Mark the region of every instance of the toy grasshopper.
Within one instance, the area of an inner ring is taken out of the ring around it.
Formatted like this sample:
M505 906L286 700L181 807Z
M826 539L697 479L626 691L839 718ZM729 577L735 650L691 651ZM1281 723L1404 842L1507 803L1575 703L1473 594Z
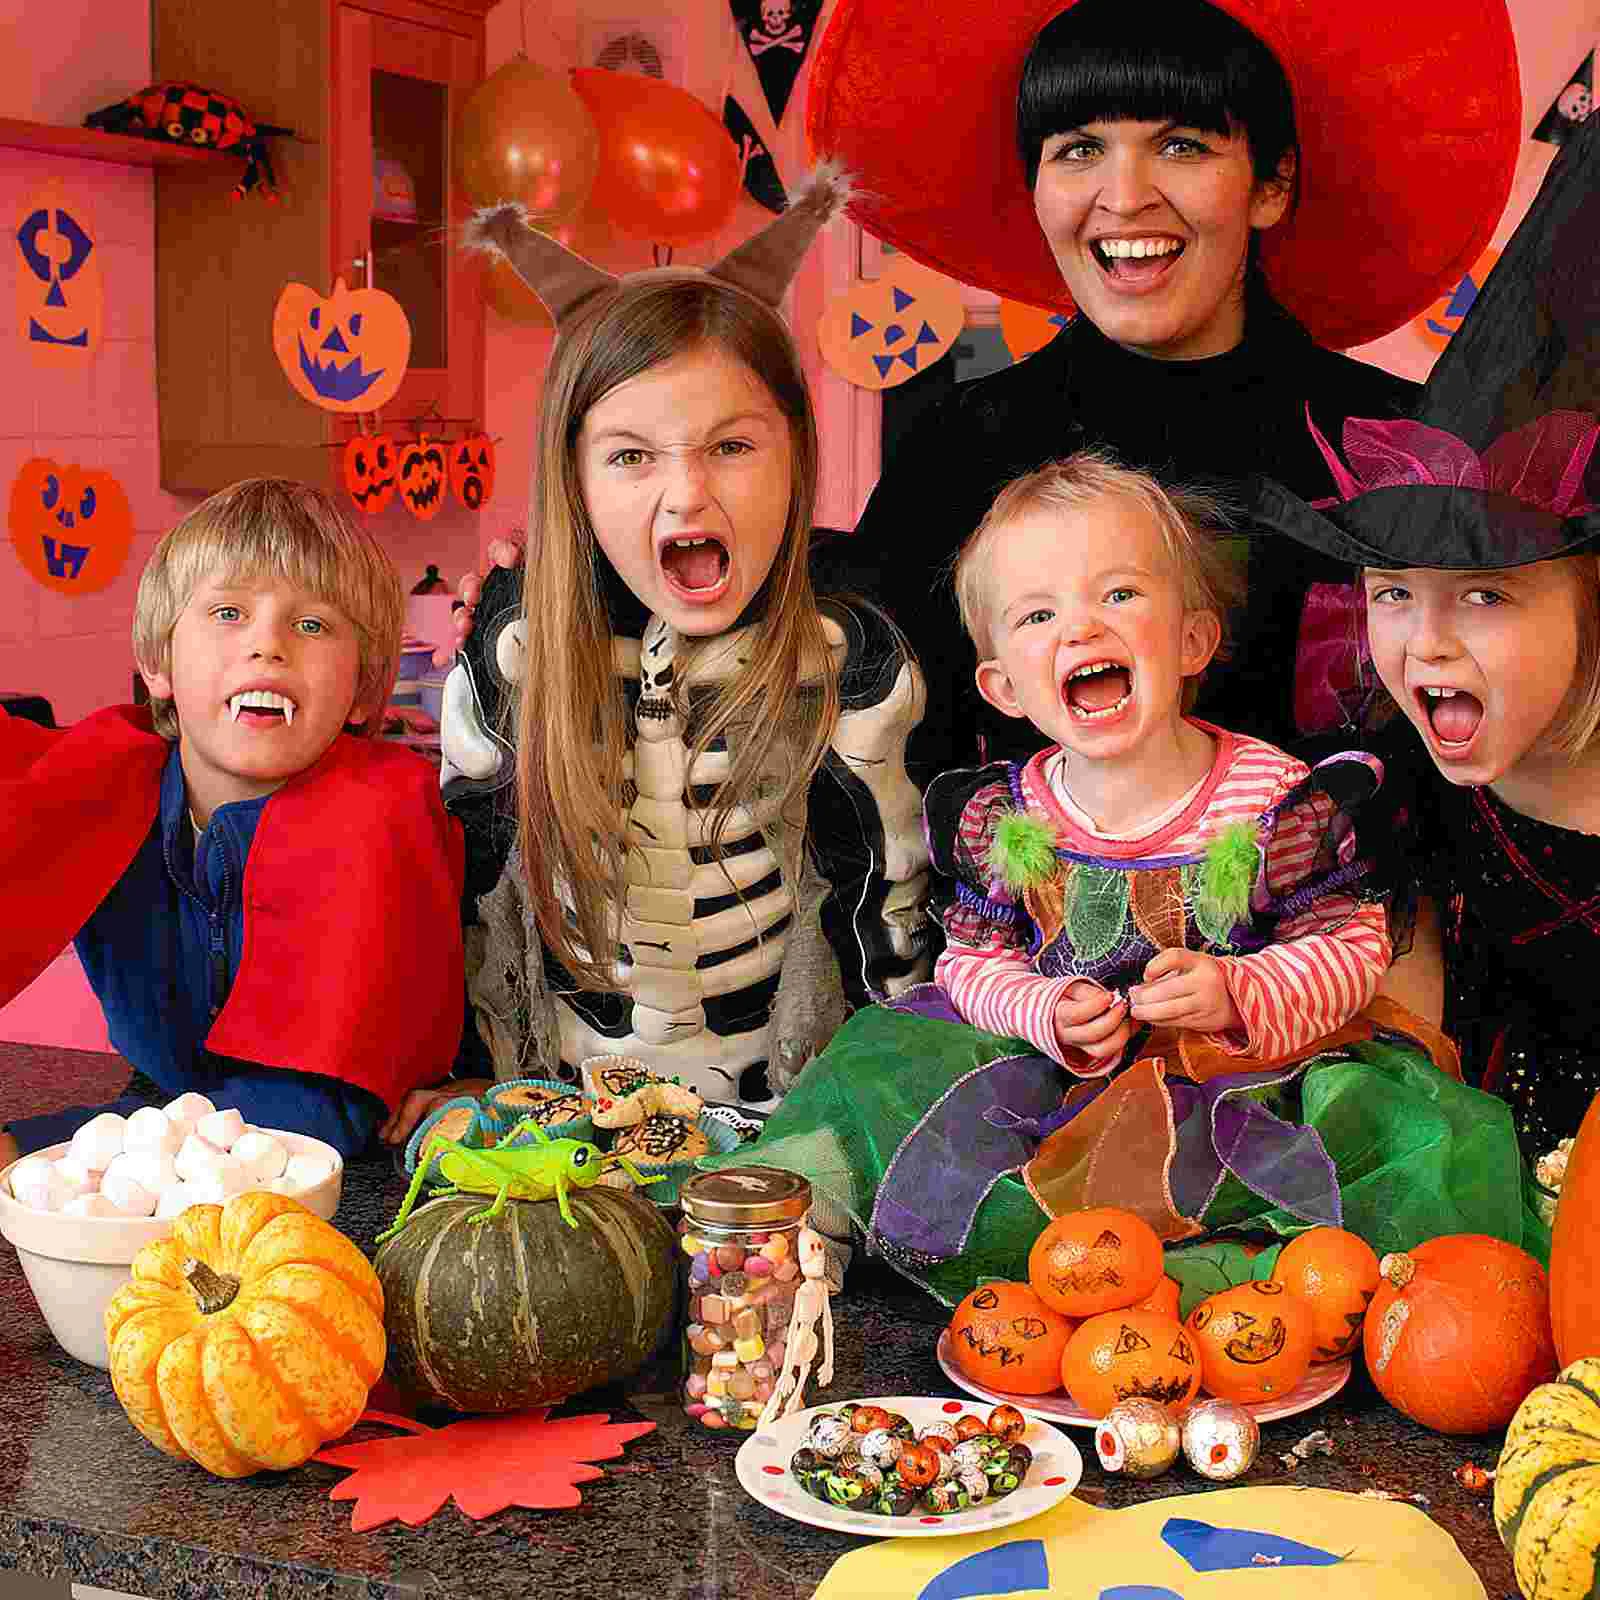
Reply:
M666 1174L644 1176L625 1155L603 1155L595 1145L578 1139L552 1139L534 1117L520 1120L497 1146L477 1151L443 1137L429 1143L426 1158L419 1164L394 1222L375 1238L380 1243L401 1231L410 1217L428 1173L437 1164L444 1181L433 1189L429 1198L464 1192L495 1194L494 1202L466 1219L477 1225L503 1213L508 1197L539 1200L556 1197L563 1220L572 1228L579 1226L568 1204L568 1190L596 1185L607 1169L619 1165L639 1185L662 1181ZM515 1142L525 1131L533 1133L534 1143Z

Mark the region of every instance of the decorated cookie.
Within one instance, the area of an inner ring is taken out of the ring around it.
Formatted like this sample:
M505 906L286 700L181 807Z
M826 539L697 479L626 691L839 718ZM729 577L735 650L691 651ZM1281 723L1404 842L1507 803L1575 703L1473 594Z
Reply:
M580 1080L584 1091L596 1099L623 1100L648 1083L663 1081L635 1058L603 1055L588 1058L580 1065Z
M623 1098L597 1097L592 1119L597 1127L612 1129L632 1127L657 1114L666 1114L692 1123L702 1110L704 1102L697 1093L679 1084L651 1079Z

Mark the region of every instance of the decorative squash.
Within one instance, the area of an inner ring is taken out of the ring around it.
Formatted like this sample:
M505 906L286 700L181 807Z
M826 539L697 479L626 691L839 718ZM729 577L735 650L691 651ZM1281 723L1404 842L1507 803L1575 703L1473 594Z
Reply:
M1598 1094L1590 1105L1568 1159L1555 1215L1550 1262L1551 1315L1557 1356L1563 1368L1582 1357L1600 1356L1600 1283L1593 1264L1600 1244L1600 1098Z
M132 1265L132 1278L111 1299L104 1316L113 1388L132 1422L156 1447L229 1478L295 1467L353 1426L382 1370L385 1351L382 1291L371 1265L352 1242L297 1201L265 1190L233 1196L224 1206L194 1205L176 1217L171 1234L141 1249Z
M502 1214L474 1224L467 1219L485 1210L485 1196L467 1193L435 1199L415 1211L402 1231L381 1244L374 1262L386 1299L390 1377L418 1401L470 1412L504 1412L544 1404L632 1374L655 1352L674 1312L675 1234L655 1205L631 1192L600 1186L568 1193L578 1228L567 1227L554 1200L509 1200Z
M1555 1382L1536 1387L1520 1405L1506 1435L1495 1478L1493 1511L1500 1536L1513 1558L1517 1583L1526 1600L1559 1600L1594 1593L1600 1578L1600 1518L1593 1509L1600 1486L1600 1360L1585 1357L1565 1368Z
M1556 1369L1546 1274L1537 1261L1521 1249L1485 1235L1449 1235L1427 1241L1409 1252L1385 1256L1380 1264L1381 1280L1367 1313L1362 1337L1368 1368L1376 1387L1389 1403L1420 1424L1445 1434L1473 1434L1504 1426L1533 1387L1551 1377Z

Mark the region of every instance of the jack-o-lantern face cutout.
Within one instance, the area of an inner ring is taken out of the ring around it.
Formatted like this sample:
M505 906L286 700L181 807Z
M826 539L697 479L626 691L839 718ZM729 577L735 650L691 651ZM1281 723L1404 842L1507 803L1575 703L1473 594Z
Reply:
M411 349L411 330L403 308L394 297L374 288L349 289L341 278L326 299L307 285L290 282L279 296L273 319L273 345L283 370L296 391L313 404L336 413L373 412L392 399L404 377Z
M35 457L24 464L12 486L8 516L11 540L25 570L44 586L71 597L102 590L118 576L126 561L134 532L131 505L120 483L107 472Z
M55 184L37 193L24 207L15 236L22 263L16 275L18 312L17 325L25 347L37 363L55 366L76 366L98 354L103 323L104 291L94 228L85 210L75 202L64 202Z
M449 479L451 489L460 503L470 510L477 511L491 498L495 476L495 445L486 434L479 433L467 436L450 446Z
M1442 351L1473 305L1479 291L1500 255L1499 249L1491 247L1485 250L1473 266L1453 287L1438 298L1414 320L1413 326L1426 344L1434 351Z
M420 520L429 521L437 515L443 503L447 480L447 473L444 446L424 436L402 448L399 457L399 486L401 498L409 511Z
M397 449L392 439L384 434L369 436L358 434L347 443L343 458L343 475L347 490L358 509L365 513L374 514L384 509L393 497L397 486Z
M829 303L818 322L818 338L822 356L839 374L858 387L879 390L900 384L930 366L950 348L965 324L965 311L958 283L905 257L896 257L878 280L859 282Z

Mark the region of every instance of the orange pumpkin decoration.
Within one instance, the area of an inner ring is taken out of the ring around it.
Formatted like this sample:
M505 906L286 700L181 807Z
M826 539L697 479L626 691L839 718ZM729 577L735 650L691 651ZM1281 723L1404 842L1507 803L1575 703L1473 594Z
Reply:
M1134 1303L1130 1309L1151 1311L1180 1321L1181 1290L1179 1284L1169 1276L1164 1274L1150 1293Z
M1129 1308L1099 1314L1083 1322L1070 1338L1061 1358L1060 1378L1077 1407L1098 1418L1120 1401L1139 1397L1157 1400L1178 1415L1188 1408L1199 1388L1203 1372L1194 1340L1177 1319L1154 1312Z
M1350 1354L1360 1344L1365 1314L1380 1280L1378 1258L1366 1241L1344 1229L1320 1226L1296 1237L1282 1250L1271 1276L1313 1309L1313 1363L1334 1361Z
M1209 1297L1194 1308L1186 1324L1198 1345L1204 1389L1216 1397L1246 1404L1271 1400L1290 1392L1303 1380L1311 1361L1314 1321L1311 1311L1277 1282L1252 1280Z
M1557 1364L1546 1275L1539 1263L1520 1248L1485 1235L1449 1235L1426 1241L1410 1251L1385 1256L1380 1264L1382 1278L1365 1320L1364 1346L1368 1368L1376 1387L1391 1405L1424 1426L1448 1434L1473 1434L1505 1426L1530 1390L1555 1376Z
M21 257L16 277L17 327L25 348L38 365L82 369L100 353L104 312L104 287L97 244L98 230L79 197L64 201L59 183L52 181L26 201L12 234Z
M949 1326L951 1357L965 1376L987 1388L1023 1395L1049 1394L1060 1385L1062 1354L1075 1325L1046 1306L1027 1284L1001 1281L979 1285L958 1304Z
M132 508L120 482L108 472L36 457L24 463L12 485L8 520L11 539L23 568L43 586L61 594L75 596L102 590L115 580L126 562L134 532Z
M475 433L462 438L450 447L449 472L450 487L458 501L469 510L478 511L490 498L494 489L496 458L494 442L486 433Z
M447 473L444 446L424 435L401 448L399 459L399 485L402 502L414 516L423 521L431 521L442 507L447 481Z
M1559 1364L1563 1368L1584 1357L1600 1356L1600 1287L1594 1269L1600 1211L1600 1098L1598 1094L1590 1105L1569 1154L1554 1221L1549 1276L1552 1329Z
M356 507L364 513L375 514L383 510L392 499L397 487L397 451L393 440L387 434L367 435L358 434L347 443L343 458L343 473L345 485Z
M1163 1274L1163 1248L1154 1230L1136 1214L1114 1207L1093 1207L1069 1213L1051 1220L1029 1251L1028 1280L1043 1301L1064 1316L1082 1318L1132 1305L1153 1291Z
M323 409L343 413L374 412L394 397L405 375L411 350L411 329L403 307L396 298L377 288L348 289L342 277L326 299L307 284L286 283L274 310L272 335L275 352L291 385L304 398Z

